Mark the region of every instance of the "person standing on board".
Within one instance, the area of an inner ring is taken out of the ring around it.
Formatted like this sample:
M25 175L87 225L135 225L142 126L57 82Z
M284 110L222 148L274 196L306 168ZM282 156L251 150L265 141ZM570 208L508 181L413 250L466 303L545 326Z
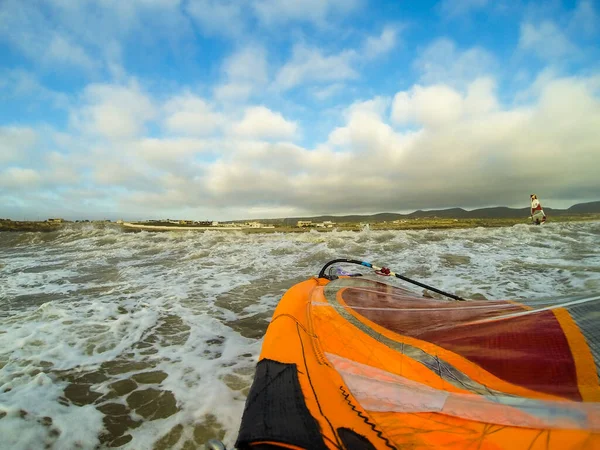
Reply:
M540 224L546 221L546 216L542 208L541 204L539 200L535 194L530 194L531 204L531 217L535 224Z

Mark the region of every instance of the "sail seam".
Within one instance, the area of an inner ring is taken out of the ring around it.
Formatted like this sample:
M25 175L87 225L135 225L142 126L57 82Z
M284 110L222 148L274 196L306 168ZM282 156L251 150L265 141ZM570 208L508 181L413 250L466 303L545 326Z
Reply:
M350 394L345 390L343 386L340 386L339 388L345 400L354 412L376 433L379 438L386 442L386 446L394 450L398 449L390 443L390 442L376 426L374 423L369 420L368 416L366 416L360 411L356 407L349 399Z

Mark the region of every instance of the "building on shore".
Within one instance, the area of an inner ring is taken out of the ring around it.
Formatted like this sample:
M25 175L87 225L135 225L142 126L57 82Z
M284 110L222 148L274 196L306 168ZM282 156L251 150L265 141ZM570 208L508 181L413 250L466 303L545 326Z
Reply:
M312 221L308 220L309 221L304 221L300 220L298 221L297 222L297 227L309 227L313 226Z
M316 227L321 228L334 228L332 227L336 224L334 222L330 221L323 221L325 222L318 223L317 222Z
M64 221L64 219L60 218L50 218L46 220L48 221L46 222L51 223L63 223Z

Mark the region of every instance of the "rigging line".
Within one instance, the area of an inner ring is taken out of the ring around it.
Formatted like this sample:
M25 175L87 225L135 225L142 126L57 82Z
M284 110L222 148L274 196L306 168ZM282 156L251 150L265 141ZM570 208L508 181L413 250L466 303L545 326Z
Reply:
M466 300L458 296L438 289L394 272L387 268L374 265L369 262L342 258L339 259L335 259L328 262L324 265L319 273L318 278L325 278L331 280L333 278L326 276L326 269L332 265L338 263L349 263L358 265L373 269L377 273L383 275L392 276L429 290L461 302Z
M277 320L277 319L285 317L291 319L301 328L305 331L307 335L313 338L319 337L309 331L302 323L300 323L298 319L290 314L286 313L281 313L275 317L271 320L271 324Z

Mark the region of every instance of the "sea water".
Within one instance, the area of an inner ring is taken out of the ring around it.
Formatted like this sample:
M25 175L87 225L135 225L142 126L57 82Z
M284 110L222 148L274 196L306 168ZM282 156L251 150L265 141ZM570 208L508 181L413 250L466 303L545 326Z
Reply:
M0 449L87 449L113 447L128 449L200 449L208 439L217 438L233 446L264 334L275 306L287 287L316 274L327 260L342 257L368 261L446 291L468 298L505 299L548 298L588 295L600 293L600 222L591 222L451 230L328 232L245 234L241 232L199 232L125 233L115 226L74 225L52 233L0 233Z

